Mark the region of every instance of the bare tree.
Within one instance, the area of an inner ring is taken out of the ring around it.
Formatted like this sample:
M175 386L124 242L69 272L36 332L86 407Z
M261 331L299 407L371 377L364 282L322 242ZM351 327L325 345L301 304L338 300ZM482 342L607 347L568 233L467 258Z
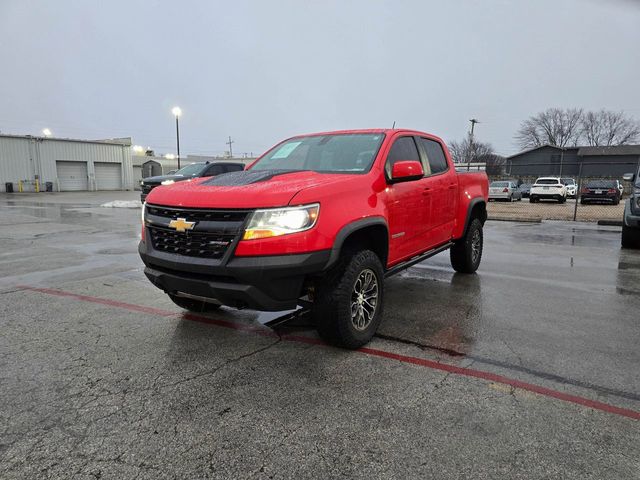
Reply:
M581 121L582 131L582 135L587 145L594 146L608 146L629 144L640 141L640 122L628 117L622 112L618 112L608 111L603 109L597 112L587 112L583 117Z
M488 143L480 142L476 140L472 140L470 136L467 136L463 141L452 141L449 143L449 147L454 163L480 162L482 157L486 157L494 154L493 147Z
M548 144L561 147L572 146L578 146L582 132L582 126L581 122L583 115L582 109L567 109L551 108L537 114L524 121L515 136L515 138L521 148L532 148Z

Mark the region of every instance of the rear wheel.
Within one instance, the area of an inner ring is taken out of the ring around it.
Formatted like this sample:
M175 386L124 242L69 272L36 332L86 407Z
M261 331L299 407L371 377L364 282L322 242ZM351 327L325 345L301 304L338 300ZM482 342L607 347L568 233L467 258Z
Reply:
M453 244L450 250L450 258L452 267L458 272L463 273L472 273L476 271L481 261L483 245L483 230L482 223L478 218L474 218L469 225L464 236Z
M327 342L336 346L352 349L356 349L368 343L375 333L382 319L384 284L384 273L382 264L378 256L370 250L364 250L351 255L345 255L326 277L319 282L316 299L313 308L313 317L320 336Z
M640 228L632 228L627 226L623 223L621 240L621 244L623 248L636 249L640 249Z
M194 299L190 298L183 297L177 296L173 294L168 294L169 298L178 306L189 311L197 313L203 313L218 310L221 306L220 304L212 303Z

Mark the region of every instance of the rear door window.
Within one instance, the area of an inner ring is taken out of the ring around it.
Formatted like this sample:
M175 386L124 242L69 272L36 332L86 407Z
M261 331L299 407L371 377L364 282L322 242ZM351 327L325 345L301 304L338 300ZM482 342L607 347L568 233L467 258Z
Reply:
M421 137L419 140L427 156L427 158L430 168L431 174L435 174L443 172L447 170L448 166L445 154L439 142Z

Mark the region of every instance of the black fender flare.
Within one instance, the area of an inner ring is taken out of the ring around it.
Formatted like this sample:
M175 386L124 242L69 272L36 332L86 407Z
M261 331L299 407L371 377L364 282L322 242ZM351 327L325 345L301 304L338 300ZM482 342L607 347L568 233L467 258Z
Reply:
M388 225L384 217L380 216L373 216L357 220L347 224L340 229L335 238L331 251L329 260L325 268L328 269L339 259L343 244L347 237L359 230L373 226L383 226L387 232L387 237L389 230Z
M484 204L486 213L486 203L484 198L478 197L470 201L468 206L465 220L465 224L461 238L462 238L466 235L469 224L470 224L471 214L475 206L479 204ZM481 219L483 226L487 219L487 217L485 214L485 217Z

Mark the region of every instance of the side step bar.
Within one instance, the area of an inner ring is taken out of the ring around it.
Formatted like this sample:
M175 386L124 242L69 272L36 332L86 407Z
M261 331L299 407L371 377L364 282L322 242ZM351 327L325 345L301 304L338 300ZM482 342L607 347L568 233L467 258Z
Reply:
M437 254L450 248L453 244L453 242L449 242L441 246L427 251L408 260L394 266L388 269L385 273L385 278L389 277L397 273Z

